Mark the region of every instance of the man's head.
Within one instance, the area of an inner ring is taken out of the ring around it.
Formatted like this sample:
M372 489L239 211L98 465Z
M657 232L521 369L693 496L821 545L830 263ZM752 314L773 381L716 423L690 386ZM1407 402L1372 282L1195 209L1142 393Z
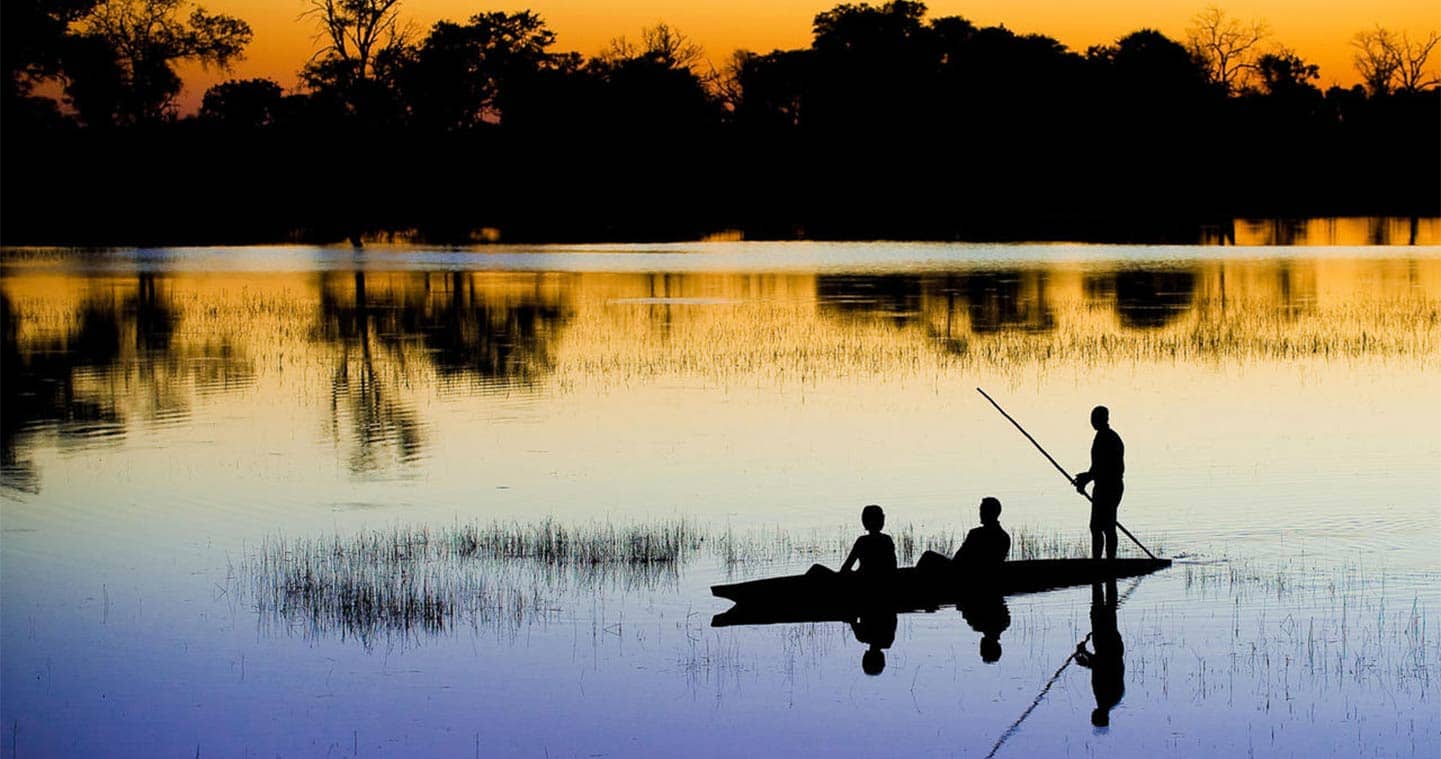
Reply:
M863 654L862 661L862 667L864 674L872 676L879 675L884 671L886 663L885 656L882 650L872 648L868 650Z
M1001 502L995 497L987 496L982 499L979 507L980 519L983 524L992 524L997 523L1002 510Z
M884 526L885 516L882 508L878 505L872 504L864 507L862 514L862 521L863 525L868 531L877 532L881 530Z
M991 636L984 636L980 642L980 655L984 663L995 663L1001 658L1002 652L1002 648L999 639Z
M1095 430L1100 430L1109 426L1109 410L1104 406L1096 406L1092 411L1090 417L1091 424Z
M1091 715L1091 721L1094 727L1109 727L1109 715L1108 710L1099 707L1094 709Z

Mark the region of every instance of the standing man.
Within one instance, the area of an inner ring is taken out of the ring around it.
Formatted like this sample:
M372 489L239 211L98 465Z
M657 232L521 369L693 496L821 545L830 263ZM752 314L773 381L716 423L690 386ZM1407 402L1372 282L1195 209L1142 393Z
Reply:
M1091 411L1090 422L1096 432L1091 449L1091 466L1089 471L1079 473L1075 479L1076 490L1084 495L1086 485L1094 481L1090 527L1093 538L1093 559L1101 559L1103 551L1107 559L1115 559L1117 550L1116 513L1123 494L1124 445L1120 437L1109 425L1109 410L1103 406L1097 406Z

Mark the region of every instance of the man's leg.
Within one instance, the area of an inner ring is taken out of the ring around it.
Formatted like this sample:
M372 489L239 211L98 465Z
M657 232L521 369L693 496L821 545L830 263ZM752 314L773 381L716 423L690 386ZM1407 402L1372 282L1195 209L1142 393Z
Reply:
M1115 560L1117 552L1117 531L1114 525L1114 519L1111 525L1104 532L1106 543L1105 551L1107 559Z
M1094 526L1091 530L1093 541L1093 545L1092 558L1098 560L1102 558L1105 538L1103 530Z

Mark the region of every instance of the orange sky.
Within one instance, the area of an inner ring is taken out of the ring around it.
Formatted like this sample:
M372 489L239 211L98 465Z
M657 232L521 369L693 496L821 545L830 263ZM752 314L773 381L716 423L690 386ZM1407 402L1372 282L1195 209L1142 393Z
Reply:
M401 0L402 13L420 34L439 19L461 20L480 11L529 9L540 14L557 34L557 49L595 54L614 36L637 37L640 29L662 20L699 42L715 65L721 67L735 48L759 51L808 46L813 15L837 4L829 0L692 0L684 3L661 0L537 0L533 2L492 4L467 0ZM1235 17L1268 21L1275 39L1321 67L1321 86L1356 83L1348 42L1356 32L1378 24L1416 37L1441 28L1441 5L1434 0L1375 0L1327 7L1310 0L1249 0L1244 3L1215 3ZM1209 4L1204 0L1092 0L1083 4L1048 0L931 0L928 16L961 15L980 25L1004 24L1013 31L1046 33L1079 52L1143 27L1151 27L1180 40L1192 16ZM206 9L238 16L251 24L255 34L246 58L226 73L187 68L182 108L193 111L206 86L230 78L269 77L290 88L295 82L295 74L315 47L313 22L296 18L306 7L305 0L199 0Z

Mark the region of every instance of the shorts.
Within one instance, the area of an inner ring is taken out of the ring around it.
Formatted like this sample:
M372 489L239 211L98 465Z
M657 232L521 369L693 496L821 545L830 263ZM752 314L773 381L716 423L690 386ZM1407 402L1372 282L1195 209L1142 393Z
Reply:
M1123 494L1123 485L1119 484L1103 487L1099 484L1094 488L1090 524L1091 530L1115 530L1117 510Z

